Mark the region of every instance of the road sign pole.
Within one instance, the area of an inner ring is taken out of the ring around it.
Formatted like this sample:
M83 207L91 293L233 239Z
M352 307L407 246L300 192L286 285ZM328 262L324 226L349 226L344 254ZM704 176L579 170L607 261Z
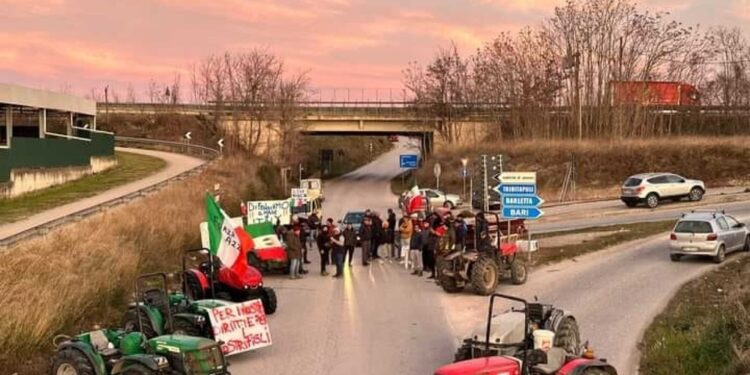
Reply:
M484 196L483 203L483 211L488 213L489 209L489 188L488 184L487 165L487 155L482 155L483 171L483 198Z

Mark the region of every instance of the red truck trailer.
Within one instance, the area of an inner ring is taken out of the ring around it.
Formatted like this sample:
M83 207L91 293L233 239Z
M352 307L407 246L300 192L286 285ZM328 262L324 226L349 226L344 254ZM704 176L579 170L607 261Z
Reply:
M632 105L655 106L690 106L699 104L699 92L693 85L677 82L655 81L611 81L612 105Z

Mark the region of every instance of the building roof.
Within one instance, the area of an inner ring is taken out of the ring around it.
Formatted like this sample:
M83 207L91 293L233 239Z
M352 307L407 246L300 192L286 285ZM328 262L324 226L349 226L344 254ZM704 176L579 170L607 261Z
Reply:
M0 104L9 104L13 105L47 109L65 112L70 112L92 116L96 116L96 102L78 97L60 93L29 88L16 85L0 83Z

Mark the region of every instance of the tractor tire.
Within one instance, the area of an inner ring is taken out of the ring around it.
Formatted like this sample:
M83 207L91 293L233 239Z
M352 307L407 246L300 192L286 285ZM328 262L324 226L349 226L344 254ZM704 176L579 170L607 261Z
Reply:
M720 246L717 252L717 255L712 258L713 262L717 264L721 264L725 259L726 257L726 253L724 245L720 245Z
M264 309L265 313L269 315L274 314L277 309L277 298L275 292L272 288L268 288L264 287L262 292L261 299Z
M185 286L185 293L189 299L194 300L200 300L206 298L204 291L198 279L193 272L186 271L183 275L184 279Z
M611 372L608 371L604 369L595 367L593 367L587 369L580 373L580 375L611 375Z
M199 337L204 336L204 332L198 327L186 319L179 318L174 320L174 325L172 331L173 334L179 334L181 335Z
M448 293L457 293L462 291L463 287L459 287L454 277L449 276L442 272L440 272L438 279L440 286Z
M135 363L127 366L122 370L121 374L126 375L148 375L157 374L154 371L140 364Z
M53 358L51 372L52 375L94 375L95 373L93 366L85 355L79 350L72 348L66 348L57 352Z
M134 309L130 308L125 314L122 320L122 324L121 325L126 332L135 332L139 330L138 315L142 316L141 317L142 328L141 332L148 339L158 336L158 335L149 318L147 314L143 311L139 309Z
M499 272L497 263L491 258L487 256L481 256L473 266L473 269L471 275L471 283L476 293L482 295L489 295L493 293L498 285L499 277Z
M455 354L454 358L454 362L459 362L471 359L473 359L472 354L472 349L471 344L465 343L460 347L459 347Z
M252 252L247 255L248 264L255 268L259 271L262 271L262 264L258 257L253 253Z
M528 273L527 267L525 263L521 261L515 260L511 264L511 280L514 285L522 285L527 281Z
M237 301L233 298L231 293L222 291L223 292L216 292L214 298L215 299L227 301L232 302L245 302L243 301Z
M573 317L565 317L559 324L555 332L554 346L564 349L569 354L575 356L580 355L581 351L581 343L579 326Z

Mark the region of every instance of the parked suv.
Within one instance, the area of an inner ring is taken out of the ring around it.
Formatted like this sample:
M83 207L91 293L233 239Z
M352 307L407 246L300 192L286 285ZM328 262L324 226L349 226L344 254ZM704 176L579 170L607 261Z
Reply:
M745 224L740 222L721 211L708 212L704 211L694 211L682 215L677 222L670 236L670 259L678 262L683 255L699 255L712 257L715 263L723 262L727 253L738 250L750 251L750 233Z
M705 186L703 182L699 180L691 180L674 174L666 173L649 173L645 174L639 174L629 177L624 183L621 189L621 200L629 207L634 207L640 203L644 203L650 208L654 208L658 206L660 200L669 199L678 201L686 197L691 201L700 201L705 193Z

